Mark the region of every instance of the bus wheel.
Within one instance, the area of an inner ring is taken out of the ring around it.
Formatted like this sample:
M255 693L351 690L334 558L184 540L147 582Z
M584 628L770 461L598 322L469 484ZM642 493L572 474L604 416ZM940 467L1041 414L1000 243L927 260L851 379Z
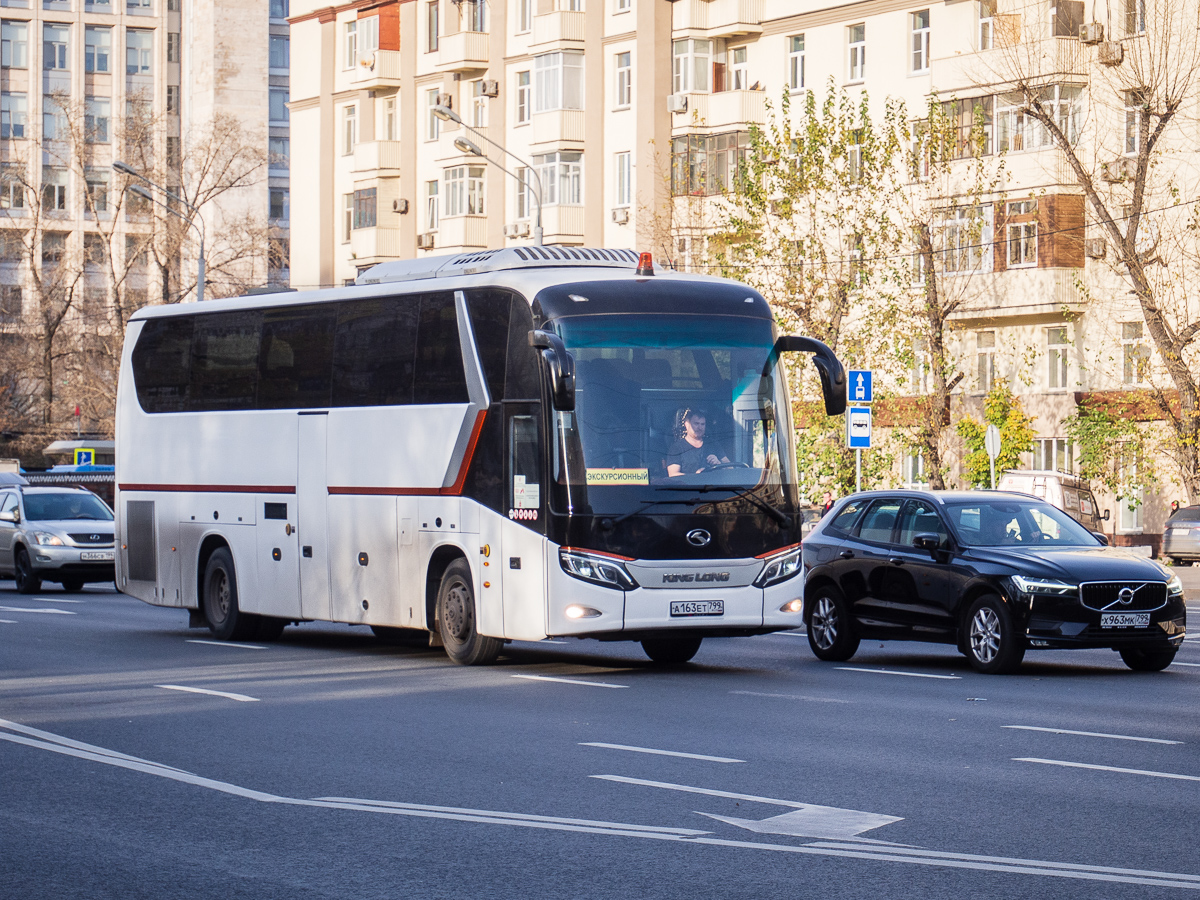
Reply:
M238 605L238 591L232 556L227 548L222 547L213 552L206 567L204 582L203 609L211 631L218 639L242 641L256 636L260 617L242 612Z
M470 569L465 559L457 559L448 566L442 578L438 594L436 618L438 630L447 654L453 661L462 665L474 665L487 664L495 660L502 646L502 640L481 635L476 631L475 602Z
M690 661L698 651L702 642L702 637L692 638L660 639L645 639L641 641L644 652L653 661L660 664L679 665Z

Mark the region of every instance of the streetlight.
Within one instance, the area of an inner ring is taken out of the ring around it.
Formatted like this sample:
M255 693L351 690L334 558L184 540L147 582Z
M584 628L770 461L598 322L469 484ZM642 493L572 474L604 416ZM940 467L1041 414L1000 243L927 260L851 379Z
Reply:
M475 136L492 145L515 160L534 175L536 182L534 197L536 204L536 213L534 233L534 244L540 246L543 242L542 213L542 187L540 176L535 168L500 144L468 125L448 106L437 105L432 108L433 114L442 120L461 125ZM534 187L484 154L479 147L466 138L455 138L454 146L462 152L481 157L516 179L523 186Z
M150 192L138 185L131 186L130 191L154 203L182 220L189 226L197 229L200 241L199 248L197 283L197 302L203 302L205 285L205 224L199 209L184 199L121 161L113 161L113 168L120 173L136 178L165 195L170 199L188 208L200 223L198 227L193 219L184 215L177 210L161 201Z

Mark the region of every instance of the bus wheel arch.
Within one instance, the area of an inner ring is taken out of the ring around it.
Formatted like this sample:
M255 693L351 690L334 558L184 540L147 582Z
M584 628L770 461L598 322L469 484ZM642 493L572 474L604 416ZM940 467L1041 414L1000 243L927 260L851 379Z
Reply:
M214 535L205 539L202 543L199 557L204 563L197 566L200 584L198 595L199 606L210 629L217 638L222 640L241 641L253 639L260 628L260 617L241 610L238 600L238 579L231 548L222 537Z
M447 655L459 665L487 665L495 660L504 644L502 640L480 634L477 628L478 610L473 576L467 559L461 553L449 561L442 572L439 582L435 611L437 631Z
M428 630L436 634L438 630L437 617L437 606L438 596L443 576L449 565L457 559L466 560L466 556L462 549L454 545L446 544L436 548L431 556L427 569L425 603L425 625Z

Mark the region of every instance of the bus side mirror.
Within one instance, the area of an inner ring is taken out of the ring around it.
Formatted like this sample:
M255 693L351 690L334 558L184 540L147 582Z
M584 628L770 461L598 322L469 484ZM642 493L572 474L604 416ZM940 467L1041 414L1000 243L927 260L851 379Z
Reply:
M763 373L764 377L768 376L770 368L781 353L790 351L811 353L821 381L825 408L827 415L836 415L844 413L847 405L847 378L845 369L831 349L821 341L811 338L796 336L781 336L777 340Z
M531 346L540 350L550 378L550 390L552 406L555 410L569 412L575 410L575 368L573 359L558 335L544 330L534 330L529 333L529 342Z

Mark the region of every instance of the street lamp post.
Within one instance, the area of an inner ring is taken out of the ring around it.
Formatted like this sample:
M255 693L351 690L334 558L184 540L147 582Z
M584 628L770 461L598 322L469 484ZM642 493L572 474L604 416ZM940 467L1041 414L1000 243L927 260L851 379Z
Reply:
M199 209L173 192L148 178L122 161L114 161L113 168L117 171L140 180L165 195L170 199L188 208L199 222L199 227L192 219L158 199L150 192L138 185L131 186L130 191L154 203L182 220L189 226L197 229L199 236L199 250L197 280L197 302L204 302L206 265L205 258L205 223Z
M463 122L460 116L447 106L437 105L432 108L433 114L442 120L461 125L475 136L487 142L515 160L533 174L536 181L534 196L536 204L536 213L534 233L534 245L541 246L543 242L542 213L542 187L540 176L535 168L500 144ZM533 187L508 169L486 156L478 146L464 138L457 138L454 142L456 148L465 153L478 156L491 163L517 180L520 185Z

